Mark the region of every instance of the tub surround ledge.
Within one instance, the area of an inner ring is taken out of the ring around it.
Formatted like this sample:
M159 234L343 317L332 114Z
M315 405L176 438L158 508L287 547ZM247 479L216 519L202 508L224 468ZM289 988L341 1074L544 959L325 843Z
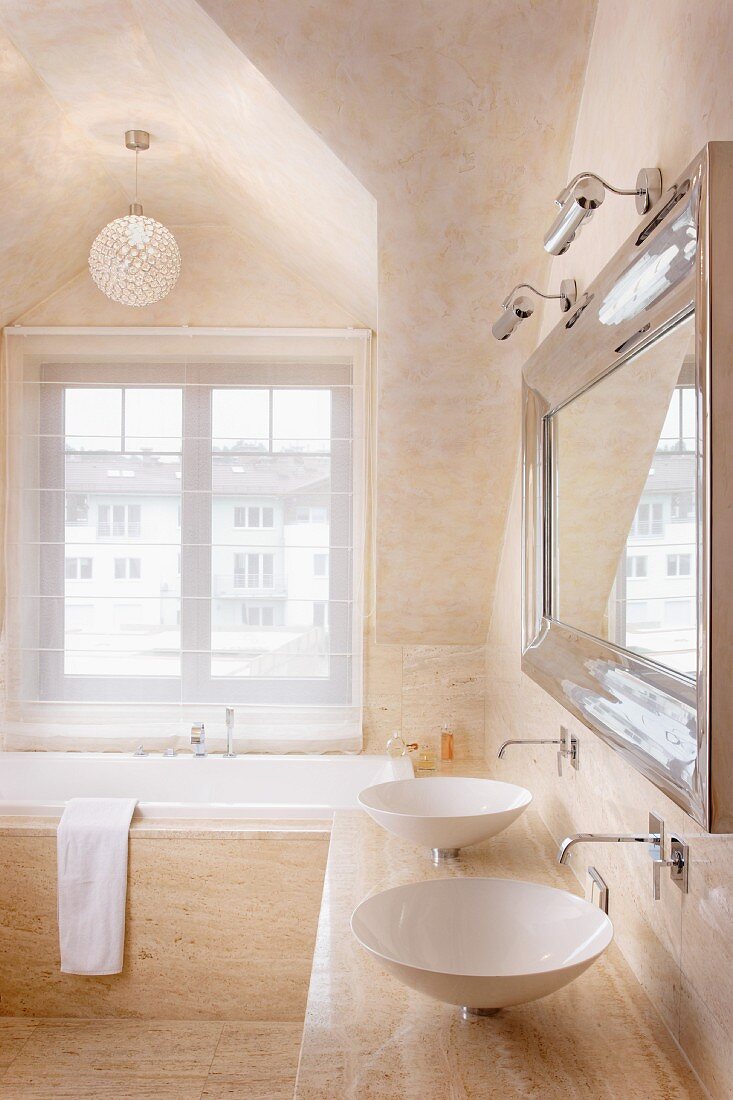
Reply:
M352 1096L373 1100L435 1100L540 1095L543 1099L594 1096L643 1096L647 1100L678 1100L705 1097L703 1090L615 944L575 983L543 1000L513 1008L491 1018L462 1021L456 1008L428 1000L383 972L353 938L348 924L353 908L370 893L411 881L460 876L514 877L580 892L573 873L555 864L555 843L536 811L528 811L498 838L464 851L459 863L433 868L425 853L384 833L365 813L338 811L333 824L296 1087L296 1100L321 1100L325 1097Z
M255 822L250 820L162 819L157 820L147 818L136 820L134 816L130 828L131 839L176 839L195 838L199 839L296 840L327 840L330 834L331 820L295 820ZM60 818L56 817L0 816L0 837L28 837L55 836Z

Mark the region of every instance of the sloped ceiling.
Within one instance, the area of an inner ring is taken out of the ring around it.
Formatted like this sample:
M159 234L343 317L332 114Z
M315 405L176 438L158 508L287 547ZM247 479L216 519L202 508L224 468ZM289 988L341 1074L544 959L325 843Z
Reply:
M33 69L0 29L0 91L4 136L0 168L0 325L4 325L76 274L85 262L89 244L101 227L119 212L124 196L92 149L80 141L80 135L58 107Z
M0 94L13 106L15 134L0 169L4 198L0 246L0 322L17 317L85 267L89 243L101 224L123 211L131 196L132 156L122 148L122 132L133 125L153 132L153 147L140 159L145 210L172 226L228 228L319 290L349 315L378 329L376 621L379 641L404 643L482 643L486 635L518 446L520 367L536 336L533 321L505 345L491 341L490 326L500 301L515 281L543 281L549 268L541 244L553 197L564 183L595 8L588 0L218 0L0 0L0 28L6 35Z
M90 242L106 220L123 213L132 196L134 156L123 147L123 131L134 126L152 131L152 149L140 157L141 193L146 211L171 226L227 225L301 277L321 288L365 324L376 323L376 207L375 200L222 31L192 0L0 0L0 24L6 35L2 101L12 104L16 131L7 146L10 164L3 158L4 219L19 211L22 219L0 245L1 321L7 322L84 267ZM27 269L37 262L38 276Z

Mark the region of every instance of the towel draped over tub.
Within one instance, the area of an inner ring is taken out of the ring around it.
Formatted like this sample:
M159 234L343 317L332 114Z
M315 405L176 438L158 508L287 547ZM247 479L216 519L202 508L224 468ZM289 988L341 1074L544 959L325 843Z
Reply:
M137 800L120 798L73 798L67 803L57 830L58 920L62 973L82 975L110 975L119 973L123 968L129 827Z

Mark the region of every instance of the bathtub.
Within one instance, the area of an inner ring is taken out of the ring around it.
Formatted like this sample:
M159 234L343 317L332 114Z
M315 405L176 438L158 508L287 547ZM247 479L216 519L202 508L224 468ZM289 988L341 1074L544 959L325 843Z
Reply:
M243 754L231 760L214 754L199 759L187 754L168 758L158 755L142 757L121 753L1 752L0 757L0 817L32 816L59 817L67 800L74 797L133 797L137 799L136 819L325 819L331 818L335 810L358 808L357 797L362 789L376 783L413 776L411 759L371 755L349 756L312 756Z

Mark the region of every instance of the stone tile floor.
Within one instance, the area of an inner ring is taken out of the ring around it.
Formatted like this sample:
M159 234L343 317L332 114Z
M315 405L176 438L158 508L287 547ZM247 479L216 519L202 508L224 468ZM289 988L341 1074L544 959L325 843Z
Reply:
M258 1021L254 1022L164 1021L117 1019L36 1020L0 1017L0 1100L292 1100L303 1023Z

